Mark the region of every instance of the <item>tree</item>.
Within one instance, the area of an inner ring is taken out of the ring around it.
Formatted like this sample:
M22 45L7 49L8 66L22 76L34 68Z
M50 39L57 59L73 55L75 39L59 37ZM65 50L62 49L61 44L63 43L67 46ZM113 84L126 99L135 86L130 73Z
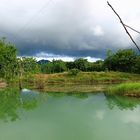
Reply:
M133 68L132 68L134 73L139 73L140 75L140 56L137 56L135 60L135 64L134 64Z
M0 77L7 79L10 79L16 76L17 72L17 67L18 67L16 55L17 55L17 52L15 46L9 43L4 39L1 39L0 42Z
M31 57L23 57L22 56L21 61L20 63L22 64L20 64L22 68L24 73L28 73L35 74L40 72L40 69L38 64L36 60L37 59L35 59Z
M104 62L105 67L109 69L110 70L118 71L127 72L132 72L133 70L132 71L132 66L134 66L136 57L137 56L135 52L131 49L126 49L124 50L119 50L114 54L109 55L105 60L105 64Z
M63 72L67 70L66 63L64 61L60 60L54 60L51 62L46 63L48 64L42 64L41 67L41 71L44 73L58 73Z
M88 66L89 62L86 60L88 59L80 58L78 60L77 58L74 62L75 64L75 68L76 68L82 71L87 71Z
M52 64L53 63L54 72L63 72L67 70L67 68L65 62L61 60L53 60Z
M92 68L91 66L92 71L99 71L97 72L101 71L104 71L104 68L103 64L104 66L104 62L105 61L99 60L93 63L92 64Z
M70 70L76 68L75 62L66 62L66 66L68 70Z

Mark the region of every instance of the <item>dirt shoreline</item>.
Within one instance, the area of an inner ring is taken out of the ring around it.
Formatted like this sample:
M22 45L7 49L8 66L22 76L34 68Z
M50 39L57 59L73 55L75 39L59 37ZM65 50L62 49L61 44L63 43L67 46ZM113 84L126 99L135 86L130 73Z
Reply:
M6 88L7 86L8 85L4 82L0 82L0 89Z

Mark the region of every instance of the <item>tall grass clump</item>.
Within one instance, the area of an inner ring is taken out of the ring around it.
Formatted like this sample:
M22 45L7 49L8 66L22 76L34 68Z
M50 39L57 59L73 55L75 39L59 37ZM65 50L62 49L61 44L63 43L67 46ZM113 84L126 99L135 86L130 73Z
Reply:
M112 87L107 88L107 94L114 95L114 94L126 96L140 96L140 82L136 83L127 83L121 84L114 86L110 86Z

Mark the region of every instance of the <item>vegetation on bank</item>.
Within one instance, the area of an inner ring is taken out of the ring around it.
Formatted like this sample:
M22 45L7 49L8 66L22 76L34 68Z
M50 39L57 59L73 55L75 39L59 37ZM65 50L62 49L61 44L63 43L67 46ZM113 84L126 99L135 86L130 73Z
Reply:
M53 60L52 62L48 61L41 61L37 62L34 58L30 57L26 57L18 58L17 55L17 51L14 45L10 43L8 43L5 39L1 39L0 42L0 79L4 79L9 85L17 86L21 89L25 87L40 89L47 89L47 85L57 84L62 85L83 84L87 85L106 84L111 84L127 82L140 82L140 55L137 54L131 49L118 50L117 52L113 53L112 51L108 51L105 60L99 60L95 62L88 62L88 60L83 58L79 58L72 62L65 62L61 60ZM135 88L135 84L128 84L128 92L125 93L129 95L129 91L134 92L139 92L139 88ZM0 81L0 88L6 86L6 84ZM109 90L110 93L116 92L115 88L111 88ZM123 91L117 94L125 94ZM127 89L126 87L121 85L123 88ZM120 89L119 85L117 88Z
M138 74L134 74L119 72L81 72L79 73L75 76L70 75L69 73L65 72L66 73L52 74L39 74L35 75L34 79L35 81L40 79L40 80L44 81L48 84L81 84L79 83L88 84L108 84L126 82L136 81L140 81L140 75Z
M18 76L23 76L29 74L37 74L35 73L49 74L67 72L71 71L73 74L77 75L78 70L79 71L86 72L93 72L112 71L116 71L132 73L140 73L140 56L136 52L131 49L118 50L117 52L113 53L112 51L108 51L107 54L106 58L103 60L99 60L95 62L88 62L88 60L83 58L79 58L77 59L73 62L65 62L61 60L53 60L52 62L43 60L38 62L33 58L31 57L27 57L17 58L17 51L14 45L10 43L3 39L1 39L0 42L0 78L8 79L12 79Z
M114 84L126 82L140 82L140 75L138 74L132 74L120 72L79 72L76 76L70 74L66 72L65 73L53 74L39 74L31 75L27 77L23 77L22 81L24 89L25 88L34 89L48 91L54 91L52 92L59 91L63 92L70 91L83 91L87 92L100 91L104 91L107 86L111 84ZM15 84L18 83L17 81Z
M140 82L135 82L137 83L125 83L109 87L107 90L107 94L112 95L118 95L129 96L136 97L140 97Z

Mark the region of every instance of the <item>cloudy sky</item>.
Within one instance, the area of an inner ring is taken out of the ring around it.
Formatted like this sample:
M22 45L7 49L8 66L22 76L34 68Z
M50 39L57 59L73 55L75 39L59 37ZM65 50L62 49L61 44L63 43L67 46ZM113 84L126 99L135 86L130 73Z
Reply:
M19 52L19 56L33 56L39 58L53 59L54 58L66 60L72 60L77 57L85 57L91 61L97 60L99 58L103 59L105 57L107 49L110 49L114 51L118 49L129 48L131 47L135 49L134 46L122 27L117 18L113 12L107 4L106 0L0 0L0 37L5 36L9 40L15 44ZM140 31L140 2L137 0L108 0L120 15L125 23L131 26ZM140 44L140 40L139 35L131 31L130 31L137 43Z

